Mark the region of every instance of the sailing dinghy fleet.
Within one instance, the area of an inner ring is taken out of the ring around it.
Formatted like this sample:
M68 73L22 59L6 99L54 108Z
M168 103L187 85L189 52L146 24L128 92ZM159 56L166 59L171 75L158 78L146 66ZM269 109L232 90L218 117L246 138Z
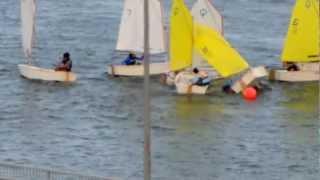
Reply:
M297 0L292 15L282 55L283 68L266 70L265 66L251 67L239 53L224 37L223 17L209 0L197 0L190 11L183 0L173 0L170 16L170 24L169 33L166 34L164 23L164 16L162 0L149 0L149 18L150 36L149 49L151 55L169 56L161 61L151 61L150 66L150 75L166 75L166 84L175 86L178 94L206 94L210 84L202 85L195 85L193 80L199 77L193 72L194 68L207 72L210 80L223 79L230 79L236 76L242 76L231 87L234 93L239 93L259 78L268 76L272 80L295 82L300 81L319 81L320 75L320 40L319 0ZM17 65L22 76L28 79L51 81L72 82L76 81L75 73L41 68L33 65L32 49L35 43L36 15L36 0L21 0L21 22L23 51L28 63ZM144 0L124 0L121 22L119 27L117 43L115 48L117 52L144 54L144 20L143 16ZM142 64L124 65L119 63L106 66L109 75L118 76L144 76L144 68Z
M76 81L76 75L72 72L60 71L56 71L53 69L47 69L38 67L31 64L33 63L32 50L35 43L36 17L36 12L37 7L36 0L21 0L21 21L22 43L23 51L27 61L27 64L19 64L18 66L21 76L22 76L28 79L35 80L53 81L66 82L72 82Z

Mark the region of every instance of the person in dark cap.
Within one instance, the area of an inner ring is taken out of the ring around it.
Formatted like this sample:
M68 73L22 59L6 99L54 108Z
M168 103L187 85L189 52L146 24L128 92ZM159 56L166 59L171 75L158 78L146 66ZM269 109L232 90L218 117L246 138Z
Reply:
M63 58L60 63L56 66L55 70L58 71L65 71L70 72L72 69L72 60L70 58L70 54L67 52L66 51L63 55Z

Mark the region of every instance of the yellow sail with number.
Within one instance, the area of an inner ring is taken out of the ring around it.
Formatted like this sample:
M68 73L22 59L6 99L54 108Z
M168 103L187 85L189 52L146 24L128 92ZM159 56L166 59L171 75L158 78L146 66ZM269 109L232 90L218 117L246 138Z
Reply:
M203 58L207 60L209 64L215 68L221 76L226 77L236 74L248 68L249 66L245 59L234 49L231 46L222 36L219 32L207 26L198 23L194 23L194 46L196 50L200 53Z
M171 11L170 24L170 69L173 71L179 70L191 66L192 60L192 54L193 44L192 40L193 28L192 17L188 9L185 5L183 0L174 0Z
M287 62L303 62L320 61L320 37L319 32L320 34L319 20L320 16L319 11L320 3L319 5L319 0L297 0L294 8L289 27L281 59Z

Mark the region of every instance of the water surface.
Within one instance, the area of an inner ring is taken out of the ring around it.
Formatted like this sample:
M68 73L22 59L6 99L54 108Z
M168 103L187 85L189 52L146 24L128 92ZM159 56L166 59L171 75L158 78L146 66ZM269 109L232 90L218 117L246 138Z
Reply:
M114 176L126 179L143 179L143 161L142 80L138 78L132 79L106 77L106 64L120 61L121 57L114 52L119 21L121 15L122 1L100 0L81 1L77 0L40 0L38 4L37 35L37 45L35 49L35 62L42 66L50 68L64 51L70 51L74 64L74 70L79 76L77 83L73 85L28 81L20 77L16 65L25 61L21 49L19 10L19 1L0 1L0 155L0 160L4 162L62 169L70 169L81 172L104 176ZM318 153L320 149L318 140L319 104L319 89L316 83L289 84L285 83L271 83L272 91L267 91L254 102L246 102L239 96L227 96L220 92L220 87L224 82L216 82L209 96L195 96L191 97L177 96L173 89L162 86L155 77L151 85L152 97L152 137L153 173L154 179L215 180L285 180L318 179L319 175ZM225 36L253 66L261 64L280 64L279 58L290 15L295 0L271 0L215 0L215 4L224 16L225 24ZM170 1L165 1L166 18L168 17ZM189 6L194 0L187 0Z

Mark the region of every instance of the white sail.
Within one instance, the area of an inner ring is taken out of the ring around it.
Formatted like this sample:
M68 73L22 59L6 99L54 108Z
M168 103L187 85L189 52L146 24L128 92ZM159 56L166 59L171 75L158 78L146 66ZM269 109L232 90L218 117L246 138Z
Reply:
M206 25L214 29L222 34L223 34L223 18L221 14L219 12L212 4L209 0L197 0L197 1L192 8L192 14L195 22Z
M212 4L209 0L197 0L197 2L193 5L192 10L192 14L195 22L206 25L214 29L220 33L223 34L223 18L221 14L219 12ZM193 67L210 67L210 65L204 60L201 57L198 53L194 52L193 57L193 64L192 62Z
M143 12L144 4L144 0L124 0L124 7L120 27L116 49L120 51L130 51L143 53L144 49L144 16ZM163 22L163 11L162 6L159 0L149 0L149 18L150 24L149 22L150 31L149 35L150 39L150 53L154 54L158 53L162 53L166 51L164 27Z
M30 59L32 55L32 47L34 43L35 30L35 26L36 6L36 0L21 0L21 20L22 40L22 44L24 53L27 58Z

